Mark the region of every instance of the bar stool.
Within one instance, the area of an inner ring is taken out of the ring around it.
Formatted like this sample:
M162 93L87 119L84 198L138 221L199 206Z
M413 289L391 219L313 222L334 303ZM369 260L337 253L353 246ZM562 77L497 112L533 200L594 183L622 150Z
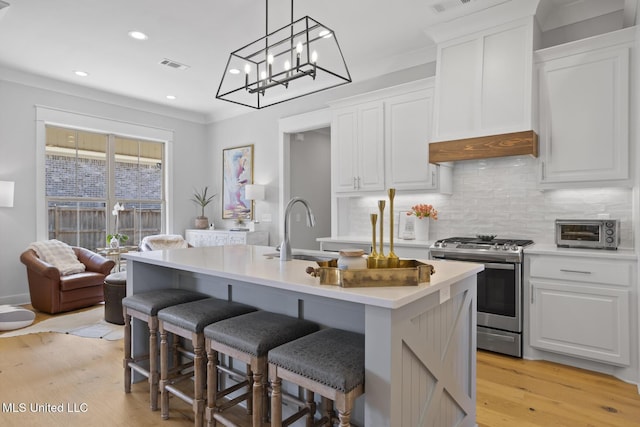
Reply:
M272 349L269 353L269 378L272 390L271 403L271 427L280 427L307 415L307 425L332 425L336 422L345 427L349 426L352 408L356 398L364 393L364 372L365 340L362 334L330 328L314 333ZM282 379L304 388L308 391L305 403L290 395L283 395L281 388ZM282 398L296 403L302 409L282 422ZM316 409L313 395L314 391L322 396L322 419L313 424ZM334 402L338 412L337 420L333 408Z
M213 426L217 420L226 425L234 425L221 412L247 399L247 411L252 414L252 427L261 427L268 409L267 400L267 354L273 348L316 331L320 328L316 323L266 311L258 311L252 313L232 318L209 325L204 330L208 358L207 371L207 402L206 417L209 425ZM218 352L247 364L250 371L248 381L231 386L224 390L218 391L218 373L233 374L227 367L217 364ZM248 388L244 394L226 402L222 400L226 395L246 386Z
M159 289L135 294L122 299L124 322L124 385L125 393L130 393L132 372L135 371L148 378L150 390L150 410L158 410L159 377L158 362L159 351L157 340L158 320L157 315L159 310L174 305L207 298L207 295L182 289ZM147 322L149 330L149 354L132 359L131 348L131 317ZM148 370L144 364L148 360Z
M203 330L207 325L237 316L256 311L256 308L243 304L215 298L207 298L187 303L172 306L158 311L159 327L161 340L160 347L160 372L161 414L163 419L169 419L169 397L170 393L188 403L192 404L195 417L194 425L198 427L203 426L205 404L204 395L206 374L205 341ZM194 350L193 367L193 372L185 371L169 377L169 366L167 332L190 340ZM194 377L193 394L190 396L175 386L180 382Z

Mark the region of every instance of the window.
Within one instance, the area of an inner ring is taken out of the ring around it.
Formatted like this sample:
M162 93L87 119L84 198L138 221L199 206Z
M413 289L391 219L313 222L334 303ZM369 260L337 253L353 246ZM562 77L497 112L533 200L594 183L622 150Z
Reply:
M46 125L45 170L45 192L47 211L47 225L48 237L93 250L106 245L106 236L117 232L129 236L128 245L137 245L144 236L163 232L165 199L164 182L164 143ZM119 213L117 228L112 209L116 202L122 203L125 209Z

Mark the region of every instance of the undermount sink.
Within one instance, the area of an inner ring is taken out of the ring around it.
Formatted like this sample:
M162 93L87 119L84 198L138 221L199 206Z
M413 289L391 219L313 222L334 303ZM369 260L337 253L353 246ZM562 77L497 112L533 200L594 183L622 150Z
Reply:
M304 254L292 254L292 259L311 261L320 262L325 262L332 261L338 258L335 256L323 256ZM270 258L279 258L281 254L277 252L275 253L269 253L264 255L265 257Z

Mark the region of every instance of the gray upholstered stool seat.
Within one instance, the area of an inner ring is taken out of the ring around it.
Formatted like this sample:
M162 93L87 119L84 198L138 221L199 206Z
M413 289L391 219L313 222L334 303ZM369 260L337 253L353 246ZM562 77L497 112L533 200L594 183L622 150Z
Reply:
M124 320L122 304L122 299L126 297L126 271L111 274L106 277L104 283L104 291L105 313L104 317L106 322L122 325L124 324Z
M247 408L252 411L254 427L261 426L267 410L266 376L267 370L267 355L272 348L312 333L319 329L319 325L313 322L279 314L263 311L252 313L232 318L207 326L204 330L209 361L207 372L208 383L207 418L211 425L214 420L226 423L226 419L220 412L240 402L237 401L227 404L221 400L228 390L217 391L217 379L219 370L226 372L223 367L215 365L218 352L246 363L250 369L250 377L247 384L253 390L246 393L247 403Z
M354 400L364 392L364 366L365 346L364 335L337 329L325 329L274 348L269 353L269 376L272 388L271 412L272 410L271 426L282 426L281 406L282 402L281 383L282 379L292 382L312 392L320 393L323 397L323 418L331 425L335 418L329 400L336 402L340 425L349 425L350 415ZM300 406L307 405L304 409L310 419L314 418L315 406L309 396L306 402L299 402Z
M206 298L207 295L183 289L160 289L136 294L122 298L122 306L125 325L124 330L124 386L126 394L131 391L132 370L137 372L148 378L150 390L150 406L152 410L156 410L158 405L159 381L158 358L159 351L157 341L158 322L157 313L162 309L174 305ZM149 354L132 359L131 348L131 317L147 322L149 330ZM148 369L143 363L148 360Z
M194 423L196 427L202 426L204 421L204 390L206 375L205 340L203 331L207 325L237 316L256 311L254 307L243 304L215 298L208 298L172 306L158 311L159 327L161 340L160 349L161 354L160 371L161 409L162 418L169 419L169 397L170 393L193 405L195 417ZM183 370L180 375L170 375L167 334L169 332L190 340L193 346L193 372ZM177 383L193 377L194 381L192 397L176 387Z

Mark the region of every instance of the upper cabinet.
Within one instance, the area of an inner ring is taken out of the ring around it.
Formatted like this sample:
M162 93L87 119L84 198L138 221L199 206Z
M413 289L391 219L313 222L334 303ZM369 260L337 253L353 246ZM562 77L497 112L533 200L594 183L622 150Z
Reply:
M334 183L334 191L340 192L384 190L384 149L383 116L384 108L381 101L371 101L334 110L331 129L332 149L332 167Z
M535 56L539 93L538 103L540 150L540 168L539 181L542 188L555 188L609 184L614 185L631 185L629 161L629 98L630 52L632 48L634 33L632 28L537 51Z
M484 30L438 42L433 142L523 131L532 129L532 60L534 41L534 18L530 16Z
M394 188L400 190L436 190L440 185L440 176L438 166L429 163L428 143L430 139L432 125L433 88L430 87L387 98L384 102L385 112L385 175L387 188Z
M433 99L433 79L430 78L361 95L331 103L333 114L331 129L333 192L343 194L380 191L390 188L398 190L413 190L451 192L451 167L429 164L428 145L431 138Z

